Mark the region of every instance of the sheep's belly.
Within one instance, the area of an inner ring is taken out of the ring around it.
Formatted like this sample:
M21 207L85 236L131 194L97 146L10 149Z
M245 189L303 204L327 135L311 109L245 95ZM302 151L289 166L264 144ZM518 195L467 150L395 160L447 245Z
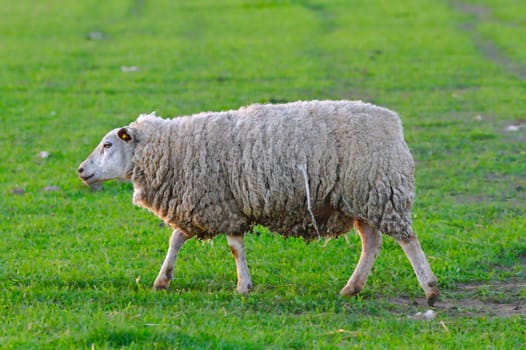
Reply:
M336 236L347 233L352 229L354 218L350 217L331 208L328 207L323 210L312 213L314 217L307 211L301 215L290 215L282 217L277 220L273 220L269 218L255 222L267 227L272 231L286 237L289 236L302 237L308 240L316 239L321 237Z

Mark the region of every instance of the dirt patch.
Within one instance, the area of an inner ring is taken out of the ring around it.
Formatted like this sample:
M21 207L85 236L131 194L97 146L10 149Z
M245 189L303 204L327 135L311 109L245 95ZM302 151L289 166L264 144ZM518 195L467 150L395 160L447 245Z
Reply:
M453 8L458 11L464 13L474 15L479 20L488 20L490 17L491 13L489 9L485 6L478 4L473 4L465 3L454 1L452 4Z
M526 297L521 296L526 288L526 282L522 281L512 281L510 282L498 282L491 284L462 284L457 286L455 290L444 290L439 302L437 302L433 308L439 315L443 314L454 317L477 316L499 317L526 316ZM405 297L389 299L391 303L401 306L408 307L428 308L426 300L422 298L413 299Z
M473 16L473 20L460 25L461 29L469 33L475 45L487 59L500 66L504 67L507 71L520 80L526 80L526 69L509 57L496 45L491 41L481 35L477 30L477 26L479 22L487 21L491 19L491 11L487 7L480 5L468 4L456 1L452 1L451 5L456 11Z

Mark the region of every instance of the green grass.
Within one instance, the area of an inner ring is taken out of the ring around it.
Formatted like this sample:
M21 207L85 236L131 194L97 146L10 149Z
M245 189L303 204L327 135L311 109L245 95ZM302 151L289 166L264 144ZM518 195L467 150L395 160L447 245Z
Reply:
M244 0L216 1L2 1L0 4L0 349L121 348L237 348L241 349L326 348L473 348L518 349L525 343L526 177L526 125L515 132L505 132L507 125L526 123L526 82L520 72L526 70L526 44L521 35L526 27L524 2L489 0L474 2L409 0L401 4L386 1ZM388 237L365 289L358 298L346 299L338 295L357 262L361 243L356 235L307 245L296 239L283 240L261 228L247 238L248 258L256 290L247 298L235 294L235 266L223 236L209 242L190 241L182 248L170 292L152 292L151 286L166 251L169 232L155 216L131 204L131 184L107 183L99 193L91 193L76 177L76 168L109 129L130 123L140 113L154 111L167 117L203 111L236 108L247 103L340 98L365 100L397 110L403 118L406 137L417 163L417 200L414 210L414 225L439 281L445 306L437 307L438 317L429 323L407 318L427 308L420 301L423 294L401 249ZM121 66L138 66L137 72L123 73ZM516 305L522 309L499 312L499 308ZM44 191L45 186L59 186L59 191ZM101 39L89 39L92 32L103 34ZM38 155L43 150L51 154L45 159Z

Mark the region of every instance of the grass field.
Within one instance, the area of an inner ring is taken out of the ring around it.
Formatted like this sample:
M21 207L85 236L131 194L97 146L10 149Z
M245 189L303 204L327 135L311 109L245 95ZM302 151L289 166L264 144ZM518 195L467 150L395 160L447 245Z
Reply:
M446 1L410 0L401 3L378 0L314 0L58 1L0 1L0 349L127 348L131 349L200 348L246 349L325 348L439 348L520 349L526 342L526 43L526 2L517 0ZM428 322L408 317L427 310L414 273L398 245L388 236L364 292L351 300L338 295L358 260L361 243L356 235L305 245L301 240L280 238L261 228L247 238L248 260L256 289L246 298L235 294L235 265L223 236L209 242L189 241L181 252L170 291L152 292L151 286L165 255L170 230L151 214L131 204L131 184L112 182L94 194L77 179L76 168L109 129L131 123L139 113L155 111L165 117L238 107L249 103L339 98L364 100L392 108L401 114L406 137L416 161L417 201L413 212L414 225L439 281L442 294L435 319Z

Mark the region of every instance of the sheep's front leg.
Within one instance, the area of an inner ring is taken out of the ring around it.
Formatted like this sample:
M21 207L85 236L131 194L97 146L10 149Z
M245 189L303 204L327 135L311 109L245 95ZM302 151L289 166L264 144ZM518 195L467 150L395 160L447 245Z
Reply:
M227 241L230 249L235 259L237 274L238 281L237 286L237 291L238 293L246 295L252 287L252 283L250 274L247 265L245 245L243 236L235 236L227 235Z
M176 260L179 250L182 246L189 238L180 229L175 229L172 234L170 238L168 251L159 273L154 283L154 288L158 290L166 289L168 288L173 277L173 272Z
M360 258L358 264L349 280L340 293L341 295L350 296L358 294L363 288L366 282L380 249L382 241L381 238L381 234L365 222L357 220L355 222L355 226L361 238L362 248Z
M406 239L397 240L402 248L409 260L417 276L418 281L425 292L428 304L431 306L437 301L440 293L437 286L437 280L431 269L431 268L422 249L418 239L413 233Z

